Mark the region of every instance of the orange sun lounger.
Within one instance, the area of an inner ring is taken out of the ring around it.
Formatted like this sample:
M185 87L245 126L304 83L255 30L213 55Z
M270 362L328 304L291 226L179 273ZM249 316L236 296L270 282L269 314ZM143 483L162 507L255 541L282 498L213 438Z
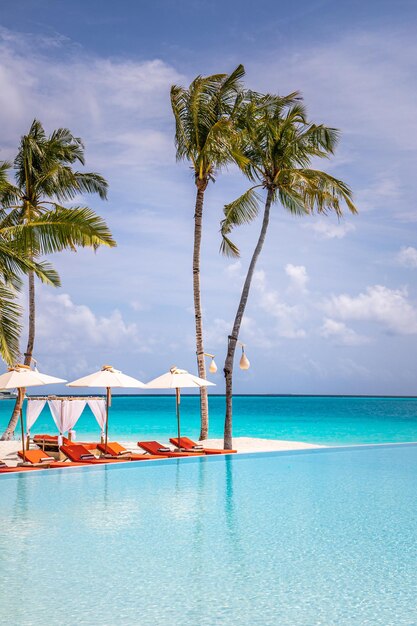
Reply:
M33 436L33 442L43 450L48 449L52 451L58 451L58 436L54 436L46 434L38 434ZM94 443L78 442L79 444L84 446L89 449L96 449L98 445ZM76 443L64 436L62 440L63 445L70 445Z
M196 443L190 439L186 437L180 437L180 445L178 445L178 438L170 438L170 442L177 447L188 450L191 452L202 452L208 455L215 454L225 454L236 453L236 450L211 448L206 448L202 445Z
M64 455L68 457L71 461L83 464L96 464L115 463L123 461L125 459L100 459L96 457L84 446L80 444L71 444L69 445L63 445L60 449Z
M160 455L167 458L178 457L203 456L205 455L201 452L174 452L169 448L164 446L156 441L140 441L137 445L148 453L156 455Z
M7 473L18 472L20 471L33 470L40 469L37 467L23 467L19 466L15 467L8 466L4 461L0 460L0 474Z
M37 434L33 436L33 442L37 445L44 443L49 444L47 443L56 444L58 443L58 436L56 435L54 436L46 434ZM63 444L65 445L70 444L73 442L71 440L65 437L63 437Z
M97 449L105 455L105 456L127 460L146 460L161 459L165 457L161 455L134 453L131 452L118 443L116 442L108 442L106 447L106 444L101 443L97 445Z
M25 450L25 453L23 455L23 451L18 451L18 456L25 461L33 466L40 467L52 467L50 468L67 467L77 465L82 465L82 463L73 463L69 462L57 461L51 456L46 453L42 450L38 449L32 450ZM18 466L22 468L22 465Z
M5 465L1 465L0 468L0 474L11 473L30 471L35 471L41 469L38 467L33 467L35 466L27 467L20 467L18 466L14 467L10 467Z

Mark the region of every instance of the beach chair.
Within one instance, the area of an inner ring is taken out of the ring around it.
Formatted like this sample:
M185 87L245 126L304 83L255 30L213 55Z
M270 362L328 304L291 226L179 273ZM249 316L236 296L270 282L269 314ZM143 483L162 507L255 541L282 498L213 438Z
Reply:
M167 458L180 457L200 456L204 456L204 453L200 452L187 452L173 451L169 448L163 445L156 441L140 441L137 445L150 454L159 455Z
M235 450L211 448L207 448L202 445L197 443L186 437L181 437L179 443L178 438L170 438L171 443L178 448L184 449L188 451L198 452L202 452L208 455L223 454L227 454L236 453L237 451Z
M84 464L96 464L115 463L123 461L127 459L114 459L116 458L108 459L98 458L93 455L91 451L81 444L70 444L68 445L63 445L60 449L63 454L73 462Z
M9 473L21 471L35 469L39 469L35 467L23 467L19 466L13 467L7 465L4 461L0 460L0 474L7 473Z
M43 450L54 451L58 452L58 436L53 436L46 434L38 434L33 436L32 440L34 444L35 444ZM64 436L63 439L63 445L71 444L73 442Z
M127 460L145 460L162 459L166 457L160 455L137 453L132 453L117 442L108 442L107 445L102 443L97 444L97 448L102 454L101 458L117 458Z
M34 436L32 439L35 444L44 450L47 449L53 451L58 451L58 436L53 436L46 434L39 434ZM62 441L62 445L70 445L76 443L82 445L91 450L96 449L98 444L90 442L75 442L64 436L63 435Z
M0 468L0 474L12 473L19 472L30 471L34 471L42 468L31 466L14 466L16 467L4 466L2 465Z
M31 450L25 450L24 454L23 451L18 451L18 456L23 459L23 463L18 465L20 467L24 467L28 465L39 467L56 468L63 467L67 467L77 465L83 465L80 463L74 463L62 461L56 461L53 456L48 455L45 451L38 449Z

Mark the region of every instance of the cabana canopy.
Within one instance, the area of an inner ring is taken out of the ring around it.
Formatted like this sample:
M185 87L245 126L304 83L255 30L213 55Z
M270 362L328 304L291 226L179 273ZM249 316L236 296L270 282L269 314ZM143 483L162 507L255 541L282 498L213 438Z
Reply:
M48 403L53 419L58 429L60 438L66 432L72 430L83 412L85 407L88 405L100 427L102 438L104 435L104 431L106 412L106 403L105 399L101 397L71 396L65 397L53 396L43 397L31 397L27 398L28 402L27 409L27 436L29 437L31 428L38 418L46 403Z

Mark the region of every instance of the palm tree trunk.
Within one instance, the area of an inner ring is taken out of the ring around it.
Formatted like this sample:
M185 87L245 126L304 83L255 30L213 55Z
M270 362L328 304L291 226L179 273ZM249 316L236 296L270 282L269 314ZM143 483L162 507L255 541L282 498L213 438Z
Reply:
M259 237L248 269L234 323L232 333L228 338L228 349L224 367L224 372L226 384L226 409L224 433L224 449L232 449L232 393L233 365L235 352L241 326L257 261L263 247L269 222L271 205L273 196L272 190L268 190L264 211L263 221Z
M33 354L35 335L35 276L33 271L30 271L28 275L29 281L29 318L28 339L26 351L25 353L24 364L30 366ZM19 418L24 399L24 393L18 393L13 412L7 427L0 440L10 440L13 436Z
M196 340L196 349L199 377L206 379L205 357L204 355L203 334L202 313L201 300L200 277L200 259L204 194L208 182L197 179L197 190L194 221L194 240L193 263L193 286ZM208 431L209 421L207 387L200 387L200 413L201 419L200 440L204 440L208 438Z

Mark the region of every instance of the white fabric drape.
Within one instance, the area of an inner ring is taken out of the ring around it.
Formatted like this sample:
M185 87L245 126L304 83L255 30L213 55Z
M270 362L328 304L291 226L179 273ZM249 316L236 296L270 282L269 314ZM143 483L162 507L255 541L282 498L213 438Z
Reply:
M26 427L27 435L30 435L30 430L33 425L36 421L40 414L46 402L46 398L45 400L28 400L27 404L26 417Z
M49 400L48 402L52 415L61 436L65 432L71 430L78 420L86 404L85 400Z
M103 399L88 399L87 403L94 415L101 429L101 434L104 435L105 424L106 420L106 401Z

